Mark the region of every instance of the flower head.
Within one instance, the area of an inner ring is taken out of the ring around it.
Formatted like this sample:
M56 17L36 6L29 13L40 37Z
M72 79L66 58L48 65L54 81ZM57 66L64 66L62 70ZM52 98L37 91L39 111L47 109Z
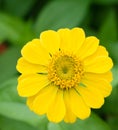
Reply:
M42 32L39 39L34 39L26 44L21 51L22 57L18 61L17 65L17 69L22 75L18 79L18 85L17 89L20 96L27 97L27 104L32 111L40 115L46 114L49 120L53 122L59 122L63 120L70 123L75 122L76 118L85 119L90 116L91 108L100 108L104 103L104 98L110 95L112 88L110 84L112 80L112 74L110 70L113 65L112 59L108 56L108 53L104 47L99 45L99 41L96 37L92 36L86 37L83 29L79 28L74 28L72 29L60 29L57 31L50 30Z

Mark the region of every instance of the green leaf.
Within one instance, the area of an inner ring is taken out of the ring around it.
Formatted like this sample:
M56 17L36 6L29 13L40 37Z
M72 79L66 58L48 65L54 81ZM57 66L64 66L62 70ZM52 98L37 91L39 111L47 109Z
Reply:
M101 44L105 45L106 47L110 45L108 44L112 44L112 43L117 41L118 40L117 33L118 33L117 26L116 15L114 10L112 9L111 8L108 12L108 14L105 20L104 22L103 20L103 23L101 27L99 32L99 36L98 37L100 38L101 42Z
M26 101L24 99L26 98L20 98L22 97L18 96L17 87L17 79L18 78L14 77L12 78L8 80L7 80L0 85L0 101L4 102L2 101L13 102L20 102L24 103Z
M117 84L115 88L114 86L111 94L108 98L107 98L105 103L102 109L104 114L106 114L110 116L113 115L118 115L118 104L117 106L118 102L118 86Z
M50 122L48 125L48 130L65 130L67 129L63 129L59 124L55 124Z
M16 69L16 65L18 57L20 57L20 49L22 48L18 47L14 46L16 47L9 48L6 52L1 55L0 56L0 74L1 72L0 77L0 84L6 80L10 78L17 73Z
M86 16L90 1L91 0L86 0L86 2L82 0L72 0L74 1L70 0L69 1L63 0L60 0L56 1L49 1L51 2L47 4L43 9L41 13L39 13L39 15L36 21L34 28L37 35L39 36L39 33L44 30L51 29L52 29L56 30L60 28L64 28L66 27L71 28L81 24L85 16Z
M116 43L112 43L107 46L107 48L111 57L112 57L114 64L114 65L118 66L118 53L117 55L118 47L118 42L114 42Z
M40 126L43 122L47 122L44 120L46 120L45 116L40 116L36 115L28 109L28 108L25 104L14 102L0 102L0 114L6 117L17 120L22 121L34 126Z
M17 45L20 44L24 44L28 41L32 39L34 36L34 35L31 29L31 22L27 22L27 23L22 21L22 20L16 17L14 17L4 13L0 13L0 42L6 41L6 40L12 43L13 44Z
M114 115L110 115L108 118L108 121L109 125L112 129L113 130L117 130L118 128L118 116Z
M4 5L5 10L13 15L18 16L24 16L29 12L35 1L36 0L9 0L11 1L7 0L4 0L4 3L5 7Z
M113 78L112 85L113 87L117 87L118 85L118 64L116 67L115 65L113 69L112 70L113 74Z
M17 30L15 30L13 26L12 27L11 23L8 22L10 21L9 17L6 16L5 20L3 14L0 13L0 42L4 41L5 40L10 40L11 42L15 41L19 38L19 34L18 34Z
M92 117L87 118L89 119L84 120L80 120L78 119L76 123L72 124L67 124L63 122L59 124L49 123L48 126L48 130L110 130L109 126L95 114L93 112L91 116Z
M3 116L0 116L0 130L37 130L39 129L28 124L21 121L19 121L7 118Z
M94 2L98 4L98 3L101 4L117 4L118 2L118 0L94 0Z

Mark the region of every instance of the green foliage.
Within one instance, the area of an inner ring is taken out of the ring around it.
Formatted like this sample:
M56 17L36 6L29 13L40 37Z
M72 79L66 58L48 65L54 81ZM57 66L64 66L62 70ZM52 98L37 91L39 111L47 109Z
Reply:
M95 0L93 1L99 4L117 4L118 2L118 0Z
M73 0L66 1L66 0L65 1L61 0L59 2L59 0L57 1L52 1L46 5L44 9L39 14L37 20L36 20L34 28L37 35L38 33L38 36L40 32L47 29L52 29L56 30L63 27L67 27L71 28L75 26L76 26L81 23L87 13L88 5L89 7L90 0L86 0L86 2L85 2L82 0L77 1ZM50 12L51 14L48 13Z
M23 121L32 125L36 126L42 121L44 117L40 117L31 112L25 104L14 102L9 102L5 101L7 102L3 101L5 102L0 102L0 107L1 105L0 110L0 114L7 117L18 120Z
M3 130L38 130L38 128L34 127L33 126L28 124L21 121L14 120L9 118L3 117L5 116L0 116L0 129Z
M24 44L24 42L31 40L33 37L34 36L31 30L31 23L29 21L26 23L20 19L16 17L14 17L10 15L8 15L4 13L0 13L0 42L4 42L2 41L7 40L13 44Z
M23 99L18 96L16 87L17 85L17 79L18 78L14 77L11 79L7 80L7 81L2 83L0 87L0 102L6 101L5 102L7 101L8 102L18 102L22 103L25 101Z
M59 124L49 123L48 126L48 130L73 130L71 129L78 130L87 130L85 129L92 130L110 130L109 126L104 122L96 115L93 113L92 113L90 118L87 119L83 121L78 119L76 123L74 124L67 124L63 122Z
M36 0L4 0L4 5L5 3L4 9L8 12L16 16L24 16L30 11L30 7L31 9L33 5L35 1Z
M118 11L118 0L43 0L1 0L0 3L0 130L73 130L110 130L118 130L118 68L118 53L117 55L118 47L118 21L117 17ZM17 89L17 81L18 73L16 70L16 66L17 60L20 56L20 51L22 46L29 41L36 37L39 37L41 31L51 29L57 30L59 28L64 28L68 27L71 28L76 26L83 27L85 30L87 35L93 35L97 36L100 40L100 44L104 45L108 50L109 54L112 58L114 63L113 74L114 79L112 83L113 89L111 95L107 98L103 107L99 110L92 113L91 117L83 121L78 119L76 123L72 124L67 124L63 122L56 124L48 122L46 116L38 116L31 112L26 105L26 100L18 96ZM2 48L2 45L6 46L6 48Z
M4 82L6 80L7 82L7 78L8 79L12 76L16 74L16 66L15 68L17 61L17 60L20 56L20 47L16 46L12 46L14 47L9 48L5 53L0 55L0 74L1 72L0 78L0 82Z
M117 35L118 33L117 24L115 10L114 12L113 8L109 10L105 20L104 20L99 32L99 36L102 44L105 44L103 45L107 44L110 45L108 44L112 44L112 43L117 41Z

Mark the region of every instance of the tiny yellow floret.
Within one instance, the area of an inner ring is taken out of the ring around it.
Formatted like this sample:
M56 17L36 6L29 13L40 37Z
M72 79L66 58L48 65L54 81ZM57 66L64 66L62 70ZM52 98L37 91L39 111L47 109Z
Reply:
M52 83L60 88L65 89L63 88L67 89L75 86L80 83L83 73L83 69L81 61L74 55L60 51L60 52L56 53L58 54L53 55L53 56L50 62L49 61L48 70L48 77L51 82L52 80Z

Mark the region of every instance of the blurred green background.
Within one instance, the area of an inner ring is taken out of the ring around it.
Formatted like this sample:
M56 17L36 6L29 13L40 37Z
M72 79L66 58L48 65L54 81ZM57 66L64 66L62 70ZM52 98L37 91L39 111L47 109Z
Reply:
M118 0L0 0L0 130L118 130ZM112 58L114 63L113 73L114 77L113 83L112 81L113 89L112 94L104 100L106 101L104 105L101 109L97 110L93 110L91 117L83 121L78 119L76 123L72 124L66 124L63 122L56 124L48 122L45 116L40 117L36 115L29 110L25 104L25 99L18 96L16 89L18 73L15 68L17 60L20 56L20 51L23 45L33 38L39 37L40 33L44 30L52 29L56 30L60 28L64 28L67 27L71 28L76 26L84 28L87 36L94 35L100 39L100 44L105 46L109 52L109 54Z

